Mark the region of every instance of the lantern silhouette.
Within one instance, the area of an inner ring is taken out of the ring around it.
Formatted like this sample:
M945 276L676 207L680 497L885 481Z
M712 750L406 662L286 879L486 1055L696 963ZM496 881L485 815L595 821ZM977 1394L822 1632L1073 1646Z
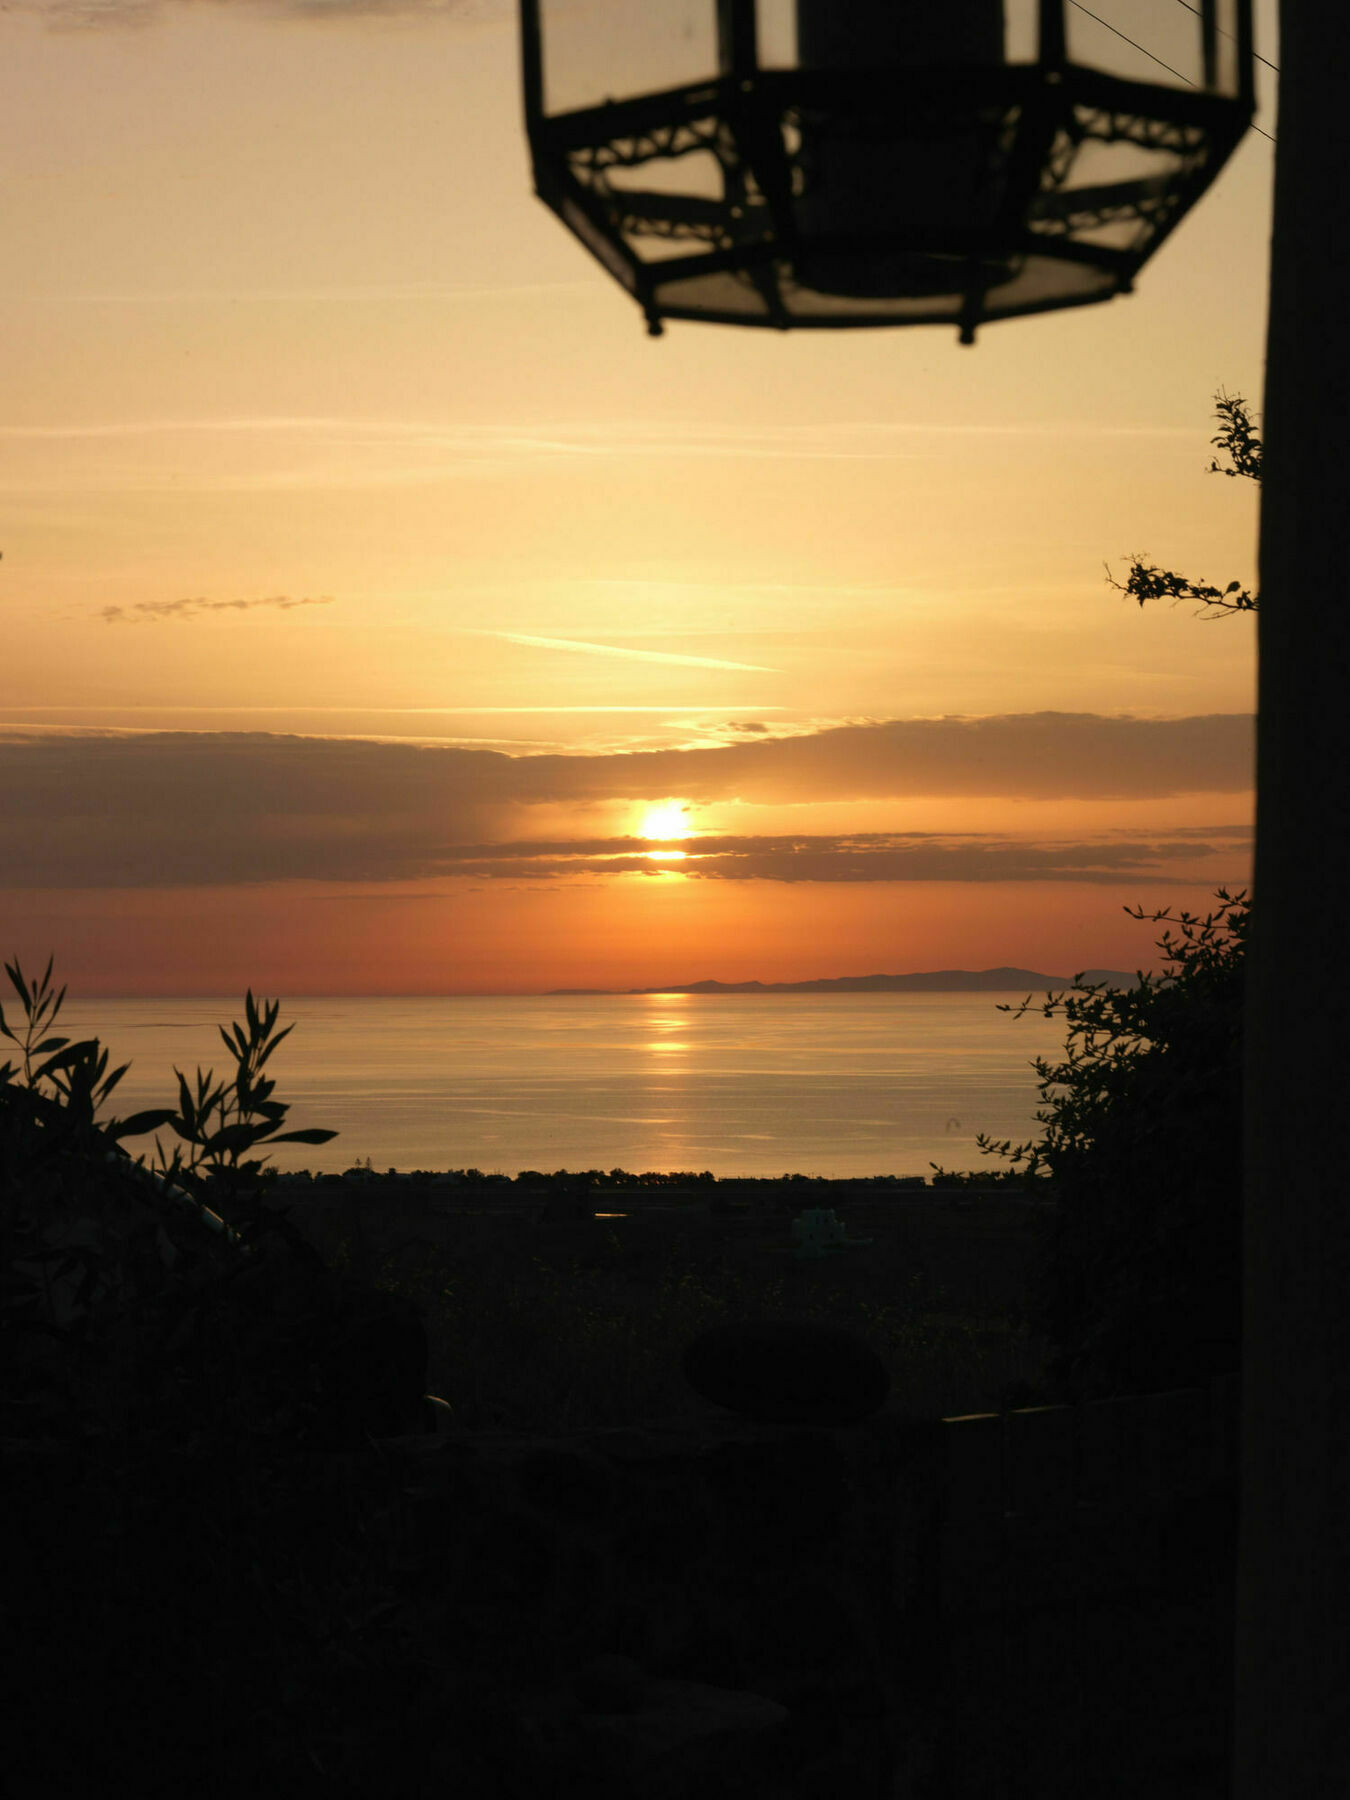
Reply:
M525 108L537 192L640 305L654 334L668 317L784 329L949 323L967 344L987 321L1105 300L1130 290L1135 275L1223 167L1254 113L1251 0L1102 0L1099 17L1071 0L520 0Z

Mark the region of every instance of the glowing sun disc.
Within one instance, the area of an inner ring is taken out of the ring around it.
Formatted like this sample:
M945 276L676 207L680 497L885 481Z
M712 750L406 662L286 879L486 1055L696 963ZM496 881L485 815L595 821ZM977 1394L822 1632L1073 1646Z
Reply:
M677 802L665 802L647 809L643 816L640 835L645 839L661 841L689 837L690 831L686 808Z

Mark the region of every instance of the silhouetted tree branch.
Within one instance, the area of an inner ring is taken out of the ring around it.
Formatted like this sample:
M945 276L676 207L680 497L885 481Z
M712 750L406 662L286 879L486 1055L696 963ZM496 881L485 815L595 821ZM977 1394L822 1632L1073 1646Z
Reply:
M1230 478L1245 477L1260 483L1263 470L1263 445L1247 410L1247 403L1241 395L1229 396L1220 390L1216 397L1216 416L1220 422L1220 431L1210 442L1227 453L1231 466L1223 469L1217 460L1212 460L1208 471L1222 474Z
M1214 618L1257 611L1260 597L1234 580L1221 589L1152 564L1137 554L1132 558L1126 583L1117 583L1107 565L1107 583L1143 605L1150 600L1198 601L1203 617ZM1208 472L1261 482L1263 464L1263 446L1242 395L1229 396L1220 389L1215 402L1220 429L1210 442L1227 457L1228 467L1212 458Z

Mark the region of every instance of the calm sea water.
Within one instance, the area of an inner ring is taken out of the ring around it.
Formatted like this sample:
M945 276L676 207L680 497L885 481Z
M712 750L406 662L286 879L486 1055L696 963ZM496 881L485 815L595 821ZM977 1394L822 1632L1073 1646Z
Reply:
M278 1167L339 1171L369 1156L377 1169L477 1168L511 1174L527 1169L711 1170L718 1175L815 1174L834 1177L928 1173L930 1161L955 1169L999 1167L974 1146L976 1132L1021 1140L1034 1135L1037 1097L1030 1061L1063 1045L1063 1022L1031 1014L1019 1021L997 1010L998 995L516 997L300 999L282 1011L297 1027L272 1060L279 1098L293 1102L288 1124L333 1127L340 1135L325 1147L283 1146L273 1154ZM114 1063L133 1062L117 1093L120 1111L174 1101L172 1068L229 1067L216 1027L242 1011L238 1001L193 999L68 1002L62 1022L109 1045Z

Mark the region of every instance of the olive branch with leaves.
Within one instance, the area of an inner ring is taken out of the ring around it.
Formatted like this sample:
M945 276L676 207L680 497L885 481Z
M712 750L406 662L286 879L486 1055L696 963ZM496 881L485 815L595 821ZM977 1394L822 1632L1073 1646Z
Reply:
M11 1026L0 1006L0 1033L17 1047L20 1062L0 1064L0 1083L23 1087L38 1102L59 1110L67 1127L95 1134L119 1148L122 1140L168 1129L180 1140L168 1152L156 1135L154 1172L168 1180L211 1181L233 1185L261 1174L266 1151L281 1143L321 1144L338 1135L332 1130L316 1128L283 1129L290 1104L275 1099L275 1082L263 1069L294 1026L277 1029L280 1003L245 994L244 1021L217 1028L234 1064L233 1074L218 1082L214 1070L197 1069L193 1082L177 1067L178 1106L147 1109L120 1118L99 1116L131 1064L108 1070L109 1054L96 1038L73 1040L54 1031L67 990L52 987L52 958L39 978L27 979L18 960L3 965L22 1009L22 1020Z

